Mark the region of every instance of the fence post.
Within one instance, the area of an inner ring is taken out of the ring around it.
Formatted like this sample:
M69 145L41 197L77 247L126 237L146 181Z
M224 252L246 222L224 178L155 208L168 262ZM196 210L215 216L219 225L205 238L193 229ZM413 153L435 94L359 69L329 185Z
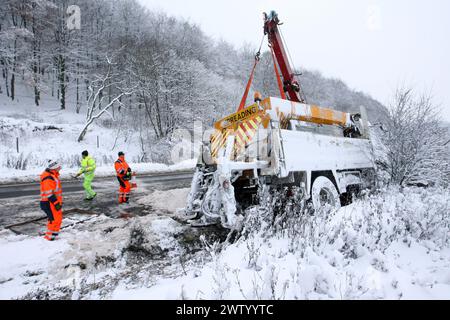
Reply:
M97 148L99 148L99 137L97 134Z
M19 152L19 137L16 137L16 148L18 154Z

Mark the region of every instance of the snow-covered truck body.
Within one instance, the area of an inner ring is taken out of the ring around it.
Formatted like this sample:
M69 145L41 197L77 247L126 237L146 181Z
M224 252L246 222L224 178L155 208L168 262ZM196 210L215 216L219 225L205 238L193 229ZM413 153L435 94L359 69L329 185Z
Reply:
M258 203L258 188L262 185L294 187L300 188L305 199L310 199L315 208L325 202L338 207L342 198L353 191L368 187L372 183L373 169L372 154L365 116L358 121L350 114L331 109L270 97L215 122L215 133L203 144L187 203L186 216L191 218L194 225L201 225L220 222L226 227L232 228L237 225L242 215L247 207ZM343 136L343 128L355 127L353 136Z

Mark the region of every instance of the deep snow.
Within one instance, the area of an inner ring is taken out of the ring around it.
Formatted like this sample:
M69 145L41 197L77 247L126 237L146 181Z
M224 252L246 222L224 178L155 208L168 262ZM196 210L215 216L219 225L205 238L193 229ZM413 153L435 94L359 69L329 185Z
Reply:
M191 237L185 234L190 228L171 219L178 206L183 205L189 189L174 189L166 192L156 191L139 199L138 203L152 207L150 215L126 219L113 219L103 216L63 232L61 239L53 243L44 242L41 238L13 235L4 229L0 234L0 297L9 299L23 297L31 298L114 299L450 299L450 249L449 240L450 190L434 190L413 188L402 190L386 190L358 201L325 217L311 217L302 229L272 232L260 227L233 244L216 243L210 239L205 240L199 251L189 254L185 247ZM130 238L137 234L142 241L137 245L143 252L130 250ZM143 230L143 236L135 232L135 228Z
M450 226L450 190L434 190L410 189L402 191L390 189L342 208L326 218L312 217L309 226L312 230L300 231L296 235L289 232L284 232L268 235L261 232L251 232L248 238L226 247L219 252L214 244L209 251L212 261L180 278L160 279L157 284L149 288L129 291L117 288L113 297L151 299L157 297L164 299L373 299L450 299Z
M178 256L182 250L174 236L183 231L183 226L171 219L169 211L152 210L146 215L122 219L109 217L102 215L83 223L62 230L58 241L49 242L38 236L15 235L11 231L4 229L0 231L0 299L26 298L40 298L51 297L76 299L80 296L85 299L90 298L103 298L108 286L129 285L128 277L133 278L141 266L143 274L147 275L143 270L149 268L148 277L154 274L176 272L177 268L181 269ZM145 235L141 240L132 243L135 229L142 230ZM170 266L156 271L149 267L158 265L162 261ZM187 194L187 189L179 189L178 195ZM67 216L63 222L63 226L69 222ZM176 262L176 266L171 266L172 260ZM138 285L146 284L139 281Z

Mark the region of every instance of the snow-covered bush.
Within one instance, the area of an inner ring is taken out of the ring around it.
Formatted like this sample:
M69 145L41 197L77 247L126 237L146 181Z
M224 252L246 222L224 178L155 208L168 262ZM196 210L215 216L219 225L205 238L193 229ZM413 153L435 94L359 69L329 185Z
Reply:
M290 239L290 251L300 251L307 247L311 247L315 250L325 250L330 246L337 247L348 256L358 256L357 251L363 247L368 250L377 250L384 251L392 242L400 240L408 242L413 239L419 241L432 241L436 246L441 247L450 244L450 189L442 188L407 188L391 187L373 194L369 194L338 211L326 211L312 214L308 211L308 207L293 197L289 199L282 195L271 205L264 204L260 207L249 210L245 232L259 235L264 238L277 237L282 237ZM282 210L279 209L282 202ZM269 196L267 201L271 201Z
M388 183L400 185L448 185L450 181L450 161L448 149L446 142L450 139L447 128L440 122L439 113L430 96L426 94L419 96L411 89L400 87L397 91L389 108L389 112L380 132L380 136L383 146L381 158L378 162L380 168L388 177Z
M207 244L212 259L204 268L195 271L195 276L186 276L175 282L183 288L183 298L189 299L198 298L198 294L207 299L356 299L364 298L373 299L425 298L430 297L450 298L448 271L450 260L450 190L443 188L408 188L390 187L374 194L368 195L341 209L312 215L307 206L303 207L281 190L280 198L267 196L261 205L248 210L245 227L240 238L234 244Z
M25 154L22 152L18 154L14 154L8 153L6 154L6 158L4 166L5 167L9 169L24 170L26 170L28 165L30 154Z

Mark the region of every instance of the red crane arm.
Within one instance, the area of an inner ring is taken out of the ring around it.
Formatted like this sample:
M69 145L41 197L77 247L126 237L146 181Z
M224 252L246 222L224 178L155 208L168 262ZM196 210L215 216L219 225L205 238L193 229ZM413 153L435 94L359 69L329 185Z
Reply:
M269 46L271 46L274 53L283 78L283 90L287 93L289 100L302 103L306 103L306 100L302 91L299 83L296 78L288 59L278 27L279 23L278 15L275 11L271 11L269 15L264 12L264 34L268 35Z

